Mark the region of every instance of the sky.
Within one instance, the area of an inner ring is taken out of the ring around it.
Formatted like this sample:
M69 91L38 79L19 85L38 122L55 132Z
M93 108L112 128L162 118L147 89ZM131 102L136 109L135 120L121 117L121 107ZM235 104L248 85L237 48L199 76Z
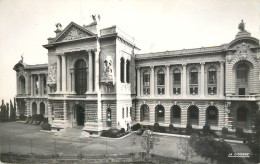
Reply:
M91 14L100 14L101 18L100 24L104 27L108 27L115 25L134 38L141 49L140 53L166 51L182 49L197 48L211 46L215 46L231 42L235 37L238 31L238 25L242 19L246 22L245 29L251 33L253 37L260 38L260 0L158 0L59 0L0 0L0 99L8 100L14 97L16 93L16 74L12 67L21 59L21 55L23 55L25 64L38 64L47 63L47 50L41 46L47 44L47 37L54 37L55 23L61 23L64 28L72 21L80 25L92 23Z

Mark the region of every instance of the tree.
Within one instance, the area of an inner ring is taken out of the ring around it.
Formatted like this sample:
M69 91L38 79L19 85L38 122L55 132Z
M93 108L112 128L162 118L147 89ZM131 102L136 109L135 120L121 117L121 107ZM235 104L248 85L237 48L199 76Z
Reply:
M141 139L142 148L146 151L147 159L146 157L147 161L149 159L149 155L150 151L154 148L154 144L155 145L159 142L159 138L153 134L154 133L150 130L145 130L142 135L142 141Z
M184 156L186 161L187 161L192 158L195 157L196 154L194 150L191 145L191 141L185 138L183 139L184 138L180 138L179 142L177 143L177 147L180 152L180 154Z
M10 120L15 121L16 119L16 115L13 104L10 98Z

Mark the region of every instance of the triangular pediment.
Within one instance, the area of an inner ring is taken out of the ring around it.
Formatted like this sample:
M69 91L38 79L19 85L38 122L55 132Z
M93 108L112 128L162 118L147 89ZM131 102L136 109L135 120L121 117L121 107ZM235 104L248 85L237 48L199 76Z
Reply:
M82 38L92 37L96 35L95 34L88 30L80 26L73 22L71 22L61 33L59 36L58 35L54 42L61 42L65 41L76 40Z

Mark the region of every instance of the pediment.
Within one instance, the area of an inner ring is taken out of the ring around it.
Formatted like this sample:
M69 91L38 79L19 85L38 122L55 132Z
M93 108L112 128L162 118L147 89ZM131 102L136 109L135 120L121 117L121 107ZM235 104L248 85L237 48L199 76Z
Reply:
M73 22L71 22L61 33L55 40L54 42L61 42L65 41L76 40L82 38L92 37L96 35L95 34L80 26Z

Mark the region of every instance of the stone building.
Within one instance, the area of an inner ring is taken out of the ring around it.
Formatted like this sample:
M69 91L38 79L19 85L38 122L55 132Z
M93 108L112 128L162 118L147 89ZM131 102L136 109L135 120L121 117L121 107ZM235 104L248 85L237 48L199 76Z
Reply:
M110 127L123 128L127 129L132 125L137 122L143 125L153 125L157 122L162 126L168 126L172 124L176 127L185 127L189 122L195 128L201 128L207 123L214 129L220 129L224 127L241 127L247 130L251 130L253 126L253 120L256 112L260 107L260 53L259 40L253 37L245 30L243 21L239 25L239 32L231 42L217 46L142 54L138 53L139 49L131 38L115 26L100 29L97 20L89 25L80 26L72 21L64 30L57 24L56 36L48 39L48 43L42 46L48 50L48 64L38 65L26 65L22 60L15 65L14 69L17 73L17 93L16 97L19 114L29 115L42 113L49 118L49 122L54 126L63 127L70 127L83 126L83 130L94 132L99 132Z

